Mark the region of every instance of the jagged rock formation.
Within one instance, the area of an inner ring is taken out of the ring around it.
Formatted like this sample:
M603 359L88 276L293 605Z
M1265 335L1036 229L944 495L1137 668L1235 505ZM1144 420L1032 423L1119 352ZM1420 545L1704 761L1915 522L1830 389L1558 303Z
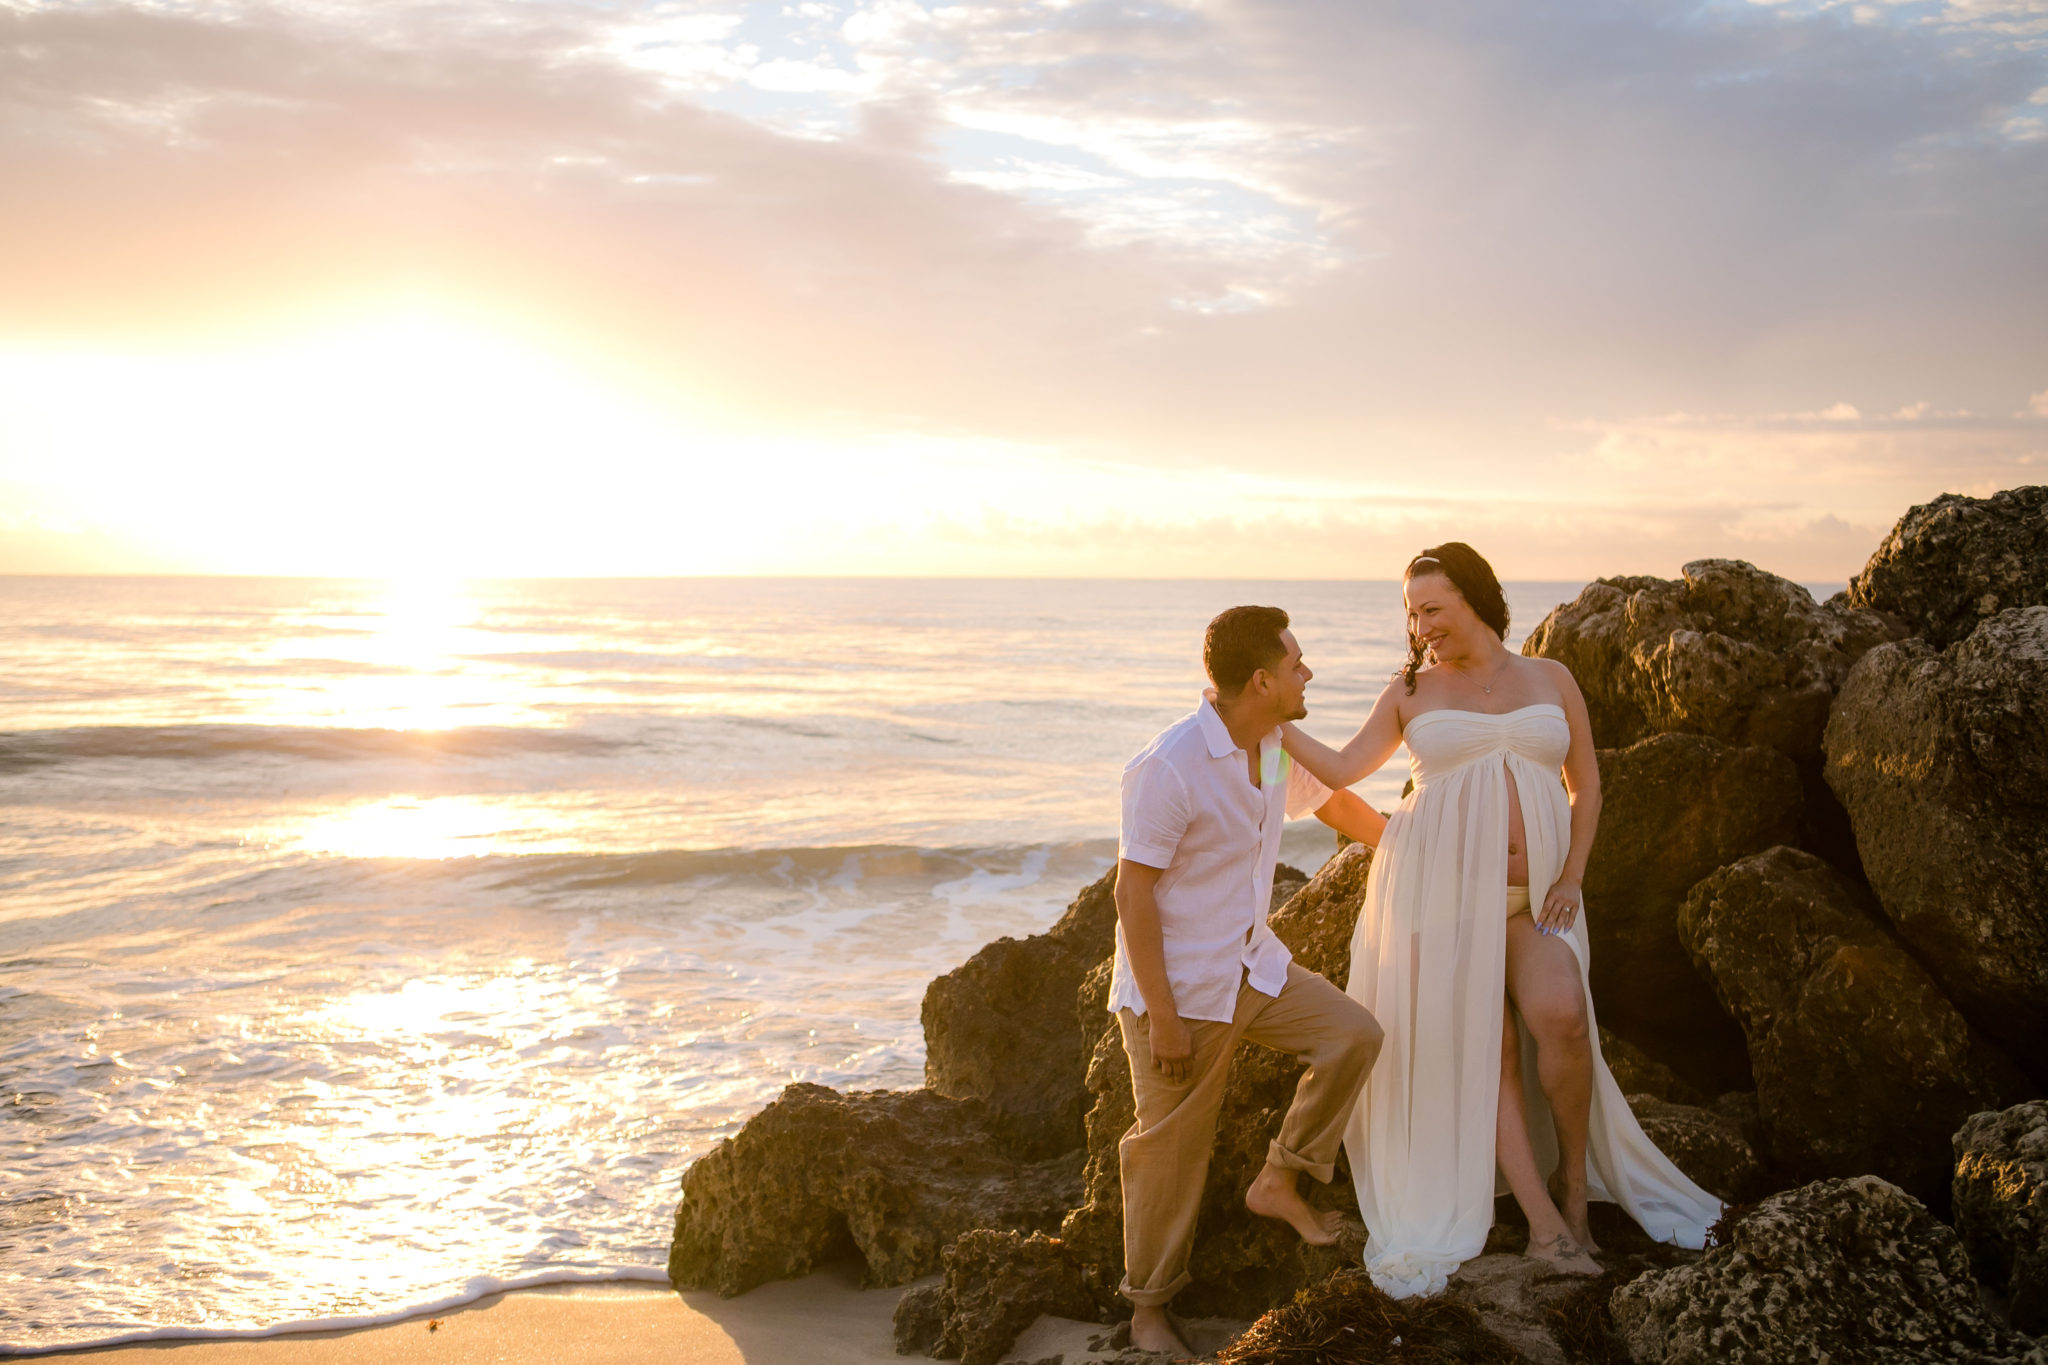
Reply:
M1636 1365L1788 1365L1792 1362L1851 1361L1864 1365L1905 1365L1909 1362L2018 1362L2028 1354L2025 1340L1984 1313L1957 1236L1903 1190L1871 1175L1811 1184L1767 1198L1737 1220L1726 1241L1690 1265L1648 1272L1616 1291L1610 1303L1615 1325Z
M1349 977L1351 940L1361 908L1372 861L1372 849L1352 843L1343 848L1319 869L1313 878L1305 879L1284 902L1276 899L1275 912L1269 919L1270 926L1300 964L1343 988Z
M1218 1355L1219 1365L1369 1365L1393 1361L1459 1362L1463 1365L1519 1365L1524 1358L1510 1341L1490 1330L1473 1309L1446 1296L1393 1300L1373 1286L1362 1270L1352 1266L1327 1277L1268 1312Z
M1827 779L1849 812L1871 885L1900 936L1967 1016L2048 1085L2048 605L1997 612L1945 651L1916 639L1872 650L1849 675L1827 731Z
M1833 695L1856 658L1895 633L1879 615L1840 604L1817 604L1804 588L1738 560L1708 559L1685 564L1679 581L1635 576L1598 580L1540 624L1522 647L1525 655L1555 659L1570 668L1586 698L1597 745L1622 748L1652 734L1674 732L1707 735L1733 745L1765 745L1797 759L1816 755Z
M995 1365L1022 1331L1042 1314L1085 1320L1095 1319L1100 1311L1075 1259L1059 1240L1037 1232L1027 1237L1012 1231L975 1230L964 1234L944 1251L944 1281L899 1302L895 1320L898 1351L921 1348L939 1359L959 1359L963 1365Z
M2005 610L2048 603L2048 486L2031 486L2002 491L1983 499L1948 494L1909 510L1846 590L1846 604L1892 614L1939 649L1966 638L1982 621Z
M1954 1137L1956 1160L1953 1191L1955 1225L1979 1281L2006 1298L2012 1326L2029 1333L2048 1336L2048 1101L2034 1101L2002 1111L1975 1114Z
M1631 1097L1642 1094L1684 1105L1703 1104L1707 1096L1681 1078L1670 1068L1652 1058L1640 1048L1602 1025L1598 1031L1602 1058L1624 1094Z
M1595 1010L1602 1025L1630 1039L1709 1093L1750 1085L1743 1036L1678 940L1678 908L1698 880L1741 857L1799 837L1802 782L1792 762L1771 747L1734 747L1698 734L1658 734L1624 748L1598 751L1603 799L1599 831L1584 881Z
M869 1284L895 1285L939 1269L941 1250L960 1234L979 1228L1038 1230L1053 1228L1081 1194L1078 1152L1032 1163L1007 1151L985 1108L975 1103L947 1099L927 1091L838 1093L821 1086L798 1083L687 1171L667 1270L676 1288L709 1288L731 1296L773 1279L794 1277L850 1252L861 1256Z
M1627 1101L1648 1138L1694 1182L1725 1201L1736 1201L1751 1196L1763 1172L1758 1158L1739 1121L1714 1109L1670 1102L1648 1094L1630 1094Z
M1801 1179L1880 1173L1931 1204L1945 1204L1950 1176L1950 1136L1969 1113L2033 1093L2028 1079L1969 1027L1925 971L1880 928L1868 895L1828 863L1800 851L1779 846L1708 876L1693 892L1680 913L1679 933L1748 1037L1769 1156Z
M1041 1155L1068 1150L1083 1143L1085 1050L1067 1008L1085 976L1114 948L1114 867L1081 893L1048 932L1021 940L1005 937L985 946L959 968L930 982L920 1012L927 1045L926 1085L941 1096L984 1101L1021 1148Z

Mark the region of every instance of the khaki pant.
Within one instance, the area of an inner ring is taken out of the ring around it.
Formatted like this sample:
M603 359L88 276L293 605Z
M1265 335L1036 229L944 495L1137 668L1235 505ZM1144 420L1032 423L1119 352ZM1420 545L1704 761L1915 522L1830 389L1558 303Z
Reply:
M1286 983L1277 998L1241 984L1231 1022L1188 1020L1193 1049L1187 1081L1173 1082L1157 1069L1151 1055L1149 1018L1125 1009L1117 1015L1130 1061L1137 1121L1120 1141L1126 1272L1119 1291L1136 1306L1163 1305L1190 1281L1187 1265L1231 1057L1240 1039L1303 1057L1309 1064L1267 1157L1272 1166L1304 1171L1327 1184L1352 1109L1380 1047L1382 1031L1367 1010L1321 976L1290 963Z

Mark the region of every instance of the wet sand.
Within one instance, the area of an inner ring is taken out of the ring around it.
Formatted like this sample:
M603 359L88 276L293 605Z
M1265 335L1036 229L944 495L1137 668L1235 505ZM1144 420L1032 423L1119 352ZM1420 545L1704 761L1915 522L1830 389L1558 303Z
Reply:
M95 1365L448 1365L756 1365L897 1365L890 1320L902 1289L862 1290L851 1267L832 1267L799 1280L772 1283L730 1300L705 1291L680 1295L654 1284L564 1285L511 1291L443 1312L374 1327L243 1340L161 1341L33 1357L37 1359L90 1360Z

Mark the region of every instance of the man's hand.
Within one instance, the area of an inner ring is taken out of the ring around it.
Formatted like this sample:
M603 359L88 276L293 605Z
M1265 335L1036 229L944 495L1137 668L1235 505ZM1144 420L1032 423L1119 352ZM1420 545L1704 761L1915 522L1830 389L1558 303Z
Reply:
M1185 1083L1191 1072L1192 1042L1190 1030L1176 1012L1148 1012L1150 1049L1154 1065L1167 1079L1176 1083Z

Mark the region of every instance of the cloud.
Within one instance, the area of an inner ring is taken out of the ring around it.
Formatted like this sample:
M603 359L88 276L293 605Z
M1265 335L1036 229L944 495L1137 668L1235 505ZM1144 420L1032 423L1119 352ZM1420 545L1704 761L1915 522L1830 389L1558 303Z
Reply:
M1966 3L1871 21L1839 5L1745 3L1295 0L1132 7L1104 0L937 7L886 1L802 6L286 5L0 7L0 342L162 353L301 335L402 304L441 310L552 350L647 403L797 440L863 442L941 435L1037 470L1283 471L1305 489L1366 488L1377 498L1475 488L1507 511L1486 526L1552 528L1530 553L1652 555L1661 543L1845 544L1932 492L2039 479L2048 332L2048 142L2018 133L2048 82L2040 8ZM1053 564L1059 527L1121 526L1159 562L1195 562L1207 533L1252 560L1281 512L1156 519L1135 506L1019 520L1003 562ZM1378 524L1336 511L1303 544L1354 545ZM1457 502L1398 523L1401 537L1484 512ZM933 567L984 562L932 522ZM39 454L0 445L0 476L19 477ZM1681 421L1585 414L1714 413Z

